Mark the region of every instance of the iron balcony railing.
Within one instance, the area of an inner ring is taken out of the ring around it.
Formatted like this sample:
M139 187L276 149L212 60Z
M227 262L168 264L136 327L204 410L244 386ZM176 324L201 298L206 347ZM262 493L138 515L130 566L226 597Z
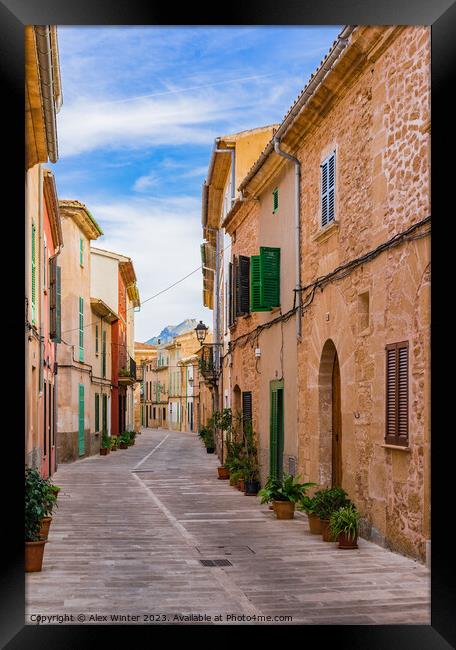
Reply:
M127 359L127 363L126 367L119 368L119 379L128 379L136 381L138 379L137 374L137 366L135 361L128 354Z
M199 362L199 368L201 373L205 379L212 382L217 380L219 374L220 362L220 344L203 344L201 358Z

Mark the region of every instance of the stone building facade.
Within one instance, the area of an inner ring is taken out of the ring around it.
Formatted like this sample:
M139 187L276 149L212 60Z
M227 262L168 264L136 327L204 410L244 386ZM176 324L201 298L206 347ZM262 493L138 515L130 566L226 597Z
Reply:
M261 412L272 410L264 385L277 380L277 346L279 342L281 364L293 356L291 338L296 348L296 381L283 383L283 410L291 428L285 427L282 454L283 470L290 466L286 446L293 448L290 430L296 430L296 473L321 485L342 485L362 515L362 535L399 552L425 561L430 551L430 423L429 419L430 229L429 147L430 143L430 30L426 27L360 27L346 27L285 118L276 133L239 186L245 200L236 202L223 223L232 236L233 255L256 256L259 246L280 246L280 309L255 312L237 318L231 333L231 372L241 390L253 392L253 420L260 445L263 478L267 472L267 444L273 434ZM271 225L271 194L278 189L276 229L289 228L299 214L299 249L294 250ZM289 276L296 277L290 257L299 260L299 291L294 291ZM298 214L290 197L298 196ZM299 168L298 185L290 181Z

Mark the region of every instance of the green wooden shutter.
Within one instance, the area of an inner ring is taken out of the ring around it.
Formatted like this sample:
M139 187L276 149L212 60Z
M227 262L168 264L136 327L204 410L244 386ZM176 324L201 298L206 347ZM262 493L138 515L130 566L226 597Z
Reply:
M84 307L84 302L83 297L79 297L79 361L84 362L84 315L83 311Z
M273 195L273 213L277 212L278 208L278 188L275 188L272 193Z
M271 383L270 394L270 468L269 475L274 478L277 478L278 450L278 394L276 390Z
M102 429L103 433L107 433L108 426L107 423L107 395L103 394L102 399Z
M84 426L84 384L79 384L79 392L78 415L78 447L79 455L81 456L85 454Z
M102 334L102 377L105 378L106 376L106 330L104 330Z
M95 432L99 432L100 423L99 412L99 406L100 408L99 399L99 394L95 392Z
M99 351L99 331L98 324L96 324L95 341L95 351L97 355Z
M261 278L260 287L260 300L262 307L269 308L280 306L280 248L260 247L260 274Z
M83 256L84 250L84 242L82 238L80 238L80 266L83 266L83 262L84 260Z
M32 226L31 259L32 284L31 291L31 307L32 323L36 323L36 227L33 223Z
M269 307L264 307L261 302L261 283L260 260L260 255L250 257L250 311L268 311Z

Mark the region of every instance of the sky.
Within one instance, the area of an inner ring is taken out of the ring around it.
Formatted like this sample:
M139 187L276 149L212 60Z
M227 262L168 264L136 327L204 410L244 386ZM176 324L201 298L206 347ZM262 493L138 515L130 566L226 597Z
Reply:
M63 104L57 118L59 159L53 168L59 199L75 199L85 203L105 233L93 245L132 257L142 302L201 266L201 187L206 176L214 139L222 135L280 122L330 48L343 26L281 27L74 27L60 26L58 32ZM135 315L135 340L144 341L159 333L167 325L175 325L188 318L202 319L207 325L212 325L212 312L202 306L202 273L198 271L176 286L144 304Z

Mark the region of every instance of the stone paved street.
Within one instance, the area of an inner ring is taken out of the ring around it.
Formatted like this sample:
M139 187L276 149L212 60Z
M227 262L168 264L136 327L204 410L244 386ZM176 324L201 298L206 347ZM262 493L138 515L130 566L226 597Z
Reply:
M62 489L46 547L42 573L27 574L27 623L32 615L74 615L84 615L88 624L90 615L107 616L106 622L112 623L111 614L138 616L137 623L152 622L148 616L167 615L167 622L175 622L174 615L222 615L218 622L227 623L227 615L292 616L291 624L430 624L430 572L422 565L361 539L358 551L343 551L308 531L307 518L299 513L293 521L277 521L272 512L255 497L247 497L217 477L218 458L208 455L196 435L145 428L134 446L108 455L92 457L59 467L53 479ZM229 559L231 567L204 567L200 559Z

